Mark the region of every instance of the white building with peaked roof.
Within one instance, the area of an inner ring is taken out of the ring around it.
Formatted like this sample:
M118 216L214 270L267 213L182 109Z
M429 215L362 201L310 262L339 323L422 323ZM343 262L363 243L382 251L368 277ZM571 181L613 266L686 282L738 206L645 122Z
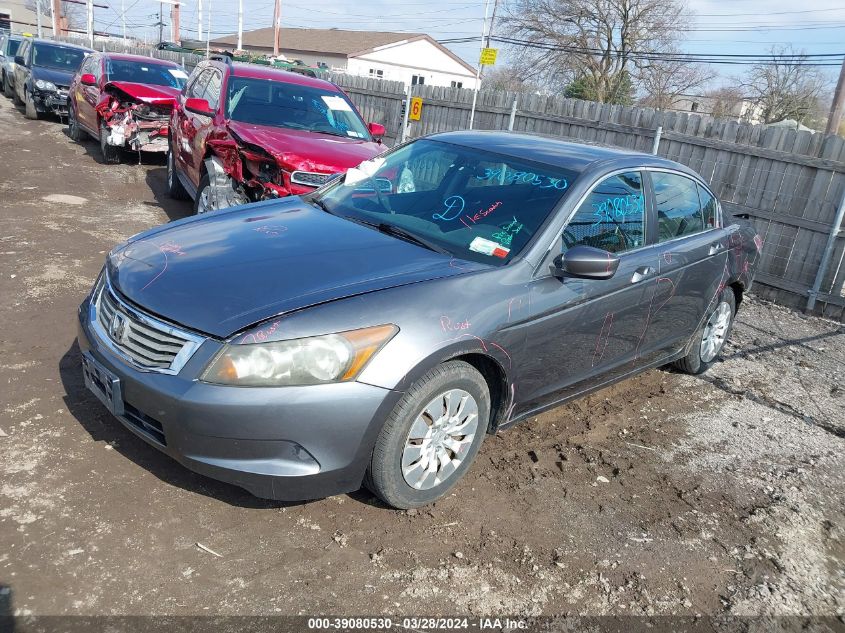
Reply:
M406 83L451 87L475 88L476 69L428 35L418 34L330 29L312 29L282 28L279 37L279 51L289 59L298 59L311 66L325 65L332 70ZM254 53L273 54L273 27L248 31L243 33L243 49ZM236 46L238 36L232 35L212 40L211 45L230 49Z

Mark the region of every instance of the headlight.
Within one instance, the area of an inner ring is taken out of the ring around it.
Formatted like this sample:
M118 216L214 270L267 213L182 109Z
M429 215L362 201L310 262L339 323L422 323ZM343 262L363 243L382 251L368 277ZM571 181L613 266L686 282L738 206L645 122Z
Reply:
M58 90L55 84L49 81L41 80L40 79L35 81L36 88L43 91L52 91L54 92Z
M210 383L253 387L308 385L349 381L355 379L372 356L398 332L396 325L383 325L374 327L328 335L283 341L241 345L227 345L214 359L201 376L202 381Z

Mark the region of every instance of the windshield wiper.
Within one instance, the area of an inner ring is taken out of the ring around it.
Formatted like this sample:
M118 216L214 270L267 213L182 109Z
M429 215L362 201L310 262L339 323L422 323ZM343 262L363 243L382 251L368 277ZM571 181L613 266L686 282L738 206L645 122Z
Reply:
M333 131L329 131L317 129L308 129L307 131L311 133L316 133L323 134L345 138L351 138L346 134L342 133Z
M383 233L388 234L413 243L428 249L442 254L451 255L449 251L396 225L382 222L383 223L373 224L377 230Z
M328 207L321 199L312 197L307 199L307 203L308 202L322 210L330 214L334 215L338 215L336 212L328 208Z

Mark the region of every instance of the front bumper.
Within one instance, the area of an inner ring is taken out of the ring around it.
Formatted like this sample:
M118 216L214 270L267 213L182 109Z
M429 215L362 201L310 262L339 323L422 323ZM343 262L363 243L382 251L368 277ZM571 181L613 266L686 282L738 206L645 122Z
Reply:
M88 299L80 307L78 315L78 341L80 350L119 378L121 406L116 417L129 430L192 471L241 487L258 497L287 501L320 498L359 489L379 430L402 393L355 382L301 387L261 388L239 388L202 383L195 379L222 344L207 339L175 376L138 370L101 342L91 326L91 311Z
M66 116L68 111L67 101L68 97L67 91L61 90L57 92L47 92L33 91L33 101L38 112L55 114L61 116Z

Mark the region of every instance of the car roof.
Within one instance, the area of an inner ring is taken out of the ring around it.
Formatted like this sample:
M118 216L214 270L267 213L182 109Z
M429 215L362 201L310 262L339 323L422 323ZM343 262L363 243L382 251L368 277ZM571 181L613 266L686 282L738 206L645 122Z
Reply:
M339 91L339 88L334 84L328 81L281 69L257 64L238 62L233 62L231 65L233 75L239 77L263 79L268 80L307 86L334 91Z
M34 44L47 44L59 47L67 48L71 48L81 50L88 52L96 52L92 49L84 46L42 38L24 38L30 41Z
M155 58L148 56L107 52L102 54L103 57L109 59L117 61L127 61L140 63L155 64L178 68L179 64L173 61Z
M427 138L465 146L484 151L490 151L515 158L540 162L571 170L580 173L595 163L616 162L630 164L632 158L644 166L658 166L693 173L683 165L653 155L586 141L570 142L551 136L503 131L471 131L467 130L434 134Z

